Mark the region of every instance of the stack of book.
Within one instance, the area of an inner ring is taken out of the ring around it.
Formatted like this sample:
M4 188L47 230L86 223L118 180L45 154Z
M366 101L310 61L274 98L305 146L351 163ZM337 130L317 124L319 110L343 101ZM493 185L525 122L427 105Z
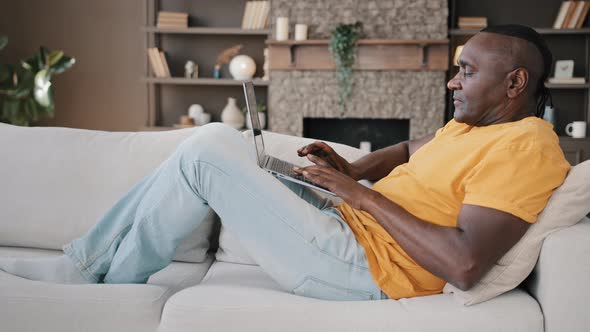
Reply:
M148 56L152 71L157 78L165 77L171 77L170 71L167 63L165 55L163 51L159 51L157 48L153 47L154 48L148 48L147 53L148 51Z
M163 11L159 11L157 21L157 27L166 28L188 28L188 13L176 12Z
M270 1L247 1L244 12L242 23L242 29L262 29L266 28L269 24L268 20L270 12Z
M458 22L458 28L461 29L473 29L480 30L487 27L487 18L485 17L459 17Z
M587 15L590 8L590 1L563 1L561 5L554 23L553 28L556 29L577 29L581 28L585 20Z

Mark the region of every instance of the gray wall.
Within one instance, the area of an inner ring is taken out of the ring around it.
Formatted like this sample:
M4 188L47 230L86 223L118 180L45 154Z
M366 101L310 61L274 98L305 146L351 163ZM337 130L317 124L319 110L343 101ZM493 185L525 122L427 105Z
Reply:
M0 0L0 34L9 35L9 44L0 57L0 61L14 63L20 59L27 58L42 45L52 49L62 49L69 55L75 57L77 62L71 70L55 77L52 81L55 95L56 115L54 119L41 121L40 125L60 126L121 131L136 130L145 124L147 119L147 86L139 81L143 73L144 57L143 35L140 30L144 19L142 0L53 0L49 1L37 0Z

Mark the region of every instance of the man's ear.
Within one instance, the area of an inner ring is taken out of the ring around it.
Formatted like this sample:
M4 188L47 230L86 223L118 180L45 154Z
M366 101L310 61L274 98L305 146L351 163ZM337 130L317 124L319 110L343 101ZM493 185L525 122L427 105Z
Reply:
M529 76L528 70L524 68L518 68L507 74L508 76L507 96L510 98L515 98L519 95L524 92L527 86L528 86Z

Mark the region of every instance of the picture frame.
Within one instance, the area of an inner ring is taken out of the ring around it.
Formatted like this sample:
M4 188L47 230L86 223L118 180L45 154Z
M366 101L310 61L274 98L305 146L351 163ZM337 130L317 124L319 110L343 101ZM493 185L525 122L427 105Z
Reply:
M555 72L554 77L557 78L572 78L573 76L574 64L574 60L558 60L555 64Z

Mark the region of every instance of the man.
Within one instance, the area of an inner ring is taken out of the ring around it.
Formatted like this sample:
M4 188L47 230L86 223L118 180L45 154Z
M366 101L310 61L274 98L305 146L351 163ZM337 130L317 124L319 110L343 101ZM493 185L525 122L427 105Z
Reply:
M26 278L65 283L103 282L108 283L145 282L149 276L169 264L181 239L198 226L210 206L219 214L224 224L239 240L256 262L286 290L300 295L333 300L366 300L387 297L394 299L440 293L446 281L464 290L473 286L523 235L545 205L553 190L562 183L569 169L550 125L539 118L547 96L543 83L551 67L551 54L541 37L533 30L524 26L509 25L485 29L468 41L459 59L460 71L447 85L453 92L455 118L433 135L378 150L351 164L339 156L326 144L317 142L297 150L300 156L305 156L316 165L295 170L339 195L346 202L336 207L309 189L292 183L282 183L257 167L252 156L252 148L238 132L218 124L204 126L155 171L134 187L83 237L66 246L64 256L48 259L0 259L0 269ZM379 180L372 189L359 185L358 179Z

